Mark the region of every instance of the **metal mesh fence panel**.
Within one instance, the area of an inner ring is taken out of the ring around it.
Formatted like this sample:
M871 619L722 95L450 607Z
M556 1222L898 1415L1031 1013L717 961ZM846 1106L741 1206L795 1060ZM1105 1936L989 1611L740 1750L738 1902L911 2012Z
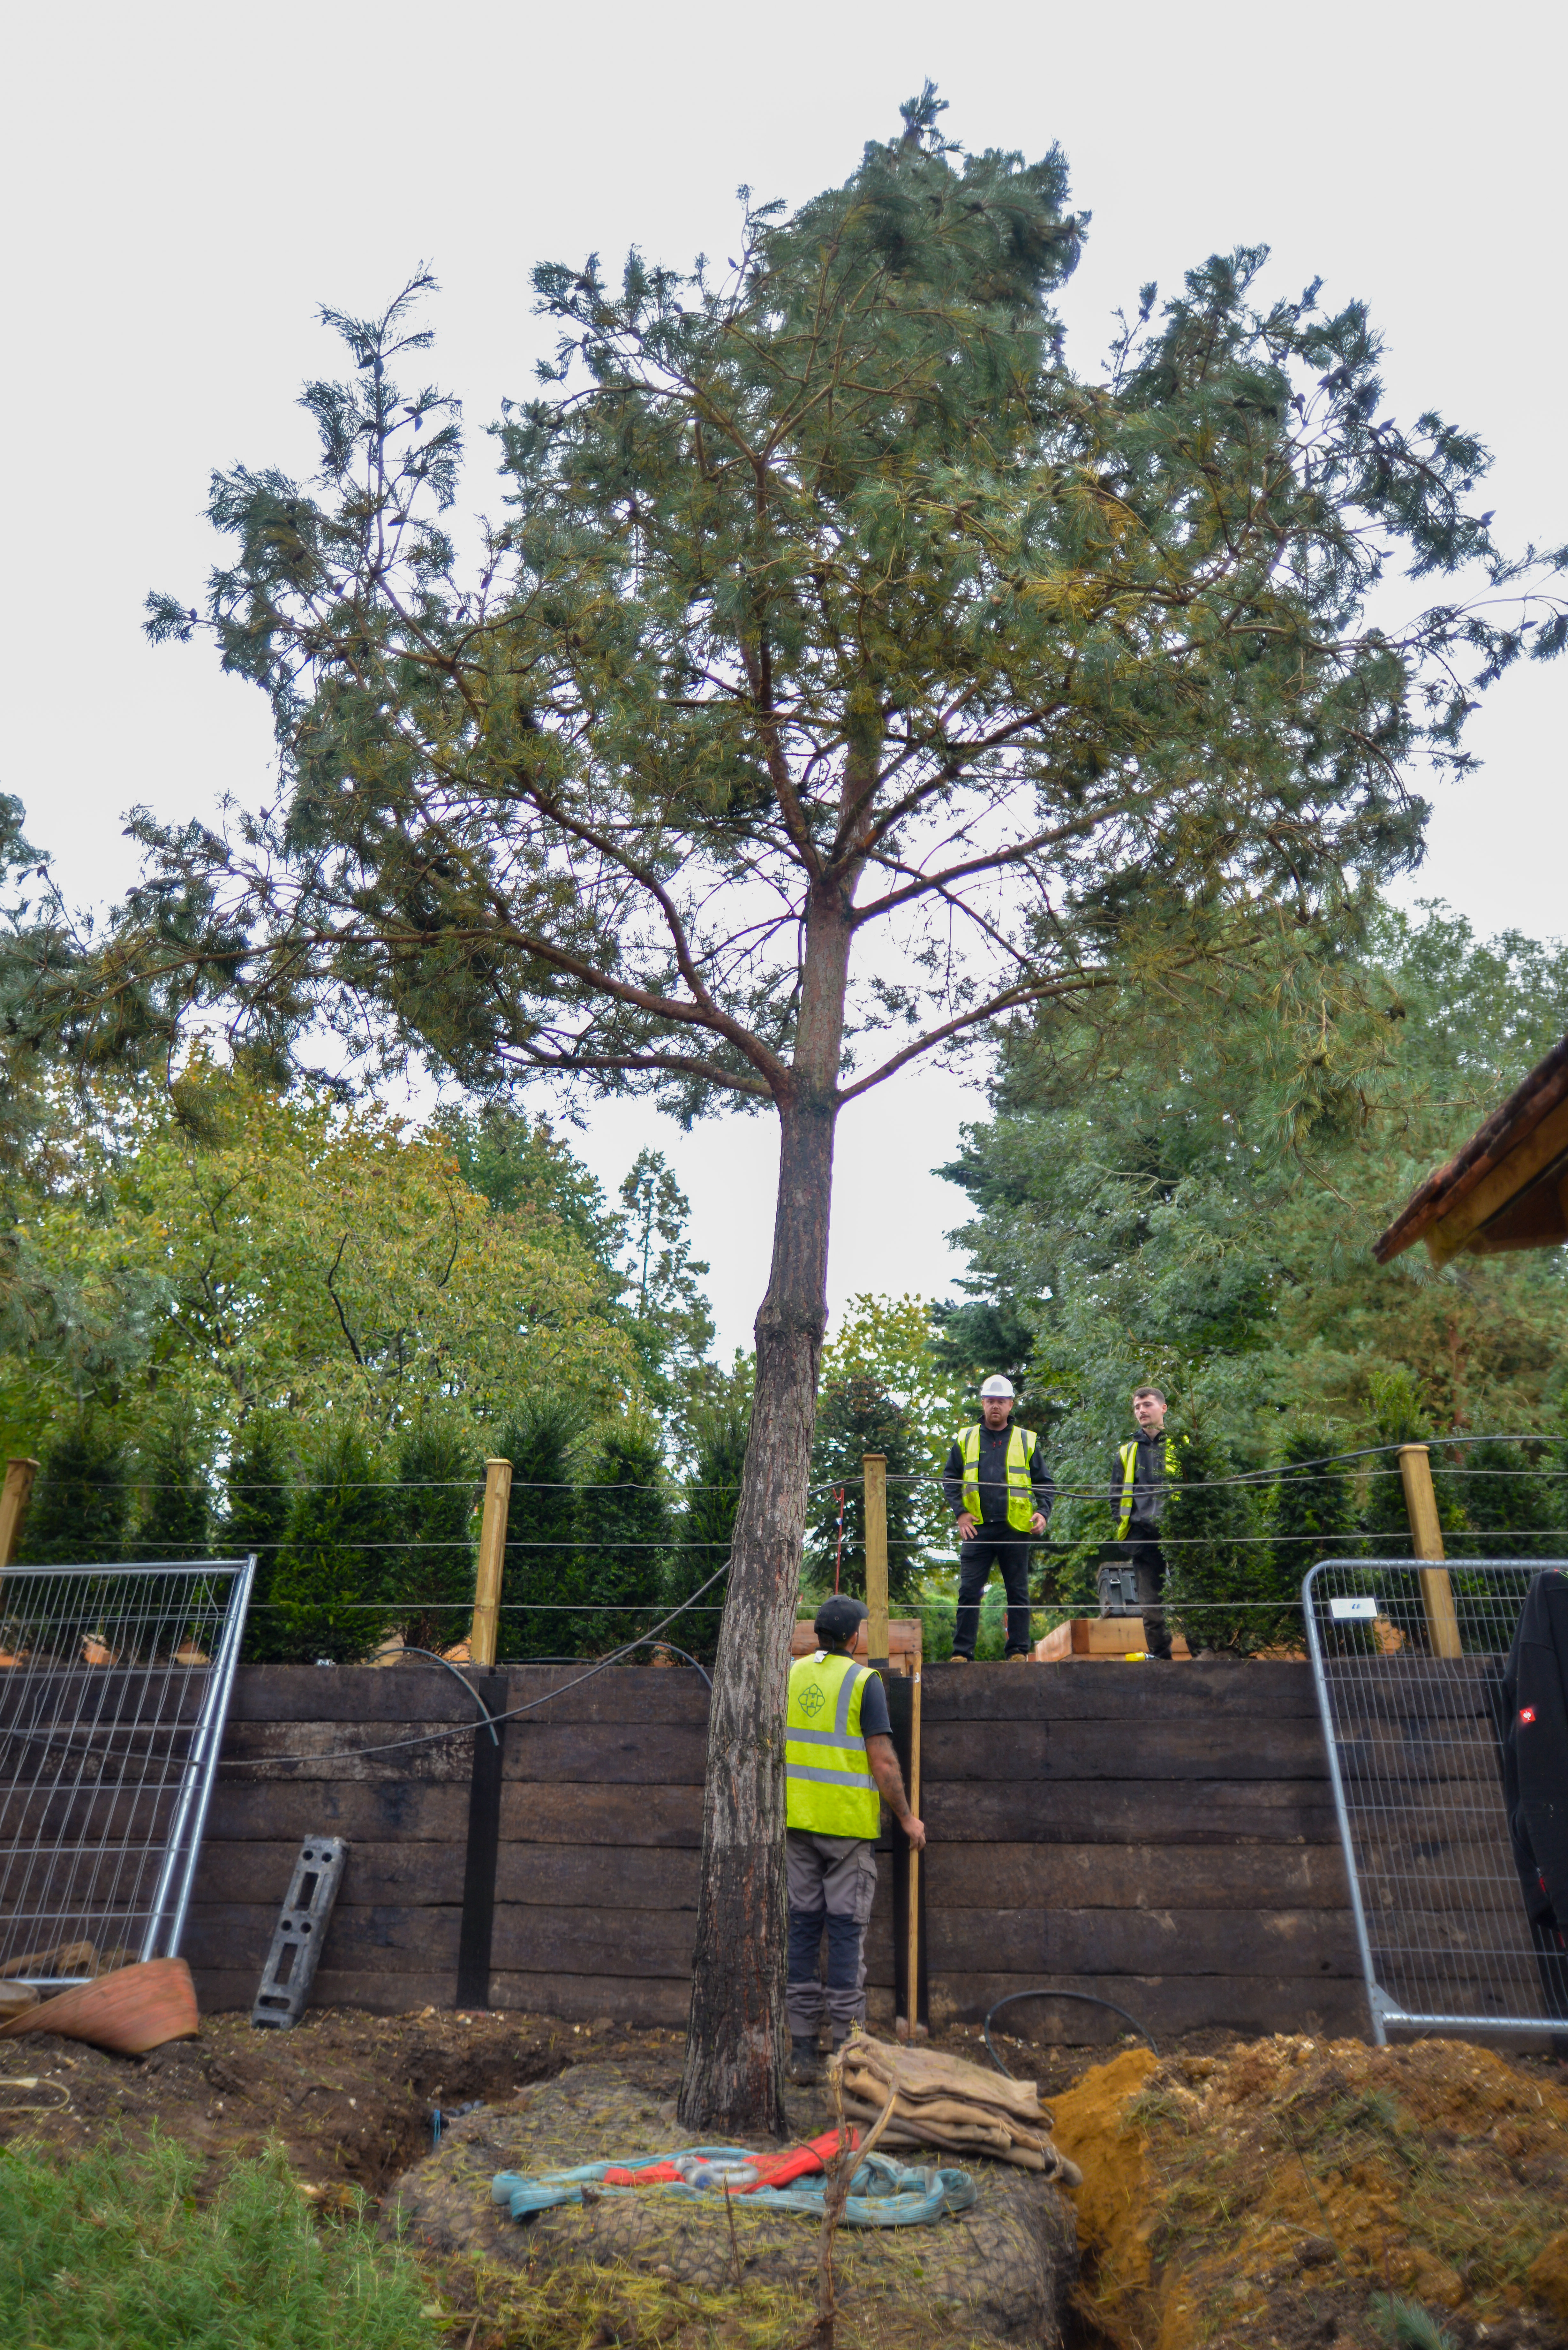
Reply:
M1564 2019L1549 2010L1509 1835L1501 1783L1502 1675L1529 1587L1549 1562L1469 1561L1444 1567L1378 1558L1320 1563L1303 1583L1307 1630L1375 2039L1384 2043L1388 2027L1564 2030Z
M252 1560L124 1566L17 1566L0 1580L0 1976L64 1986L114 1964L177 1954L236 1666L255 1563Z

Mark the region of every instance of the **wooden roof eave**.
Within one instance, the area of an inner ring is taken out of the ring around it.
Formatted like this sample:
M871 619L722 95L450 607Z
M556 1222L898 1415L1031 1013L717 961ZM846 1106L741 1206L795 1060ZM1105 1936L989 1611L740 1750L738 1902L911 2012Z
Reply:
M1435 1263L1440 1266L1460 1253L1484 1254L1521 1248L1555 1245L1568 1238L1568 1041L1566 1036L1448 1162L1428 1177L1375 1244L1372 1253L1384 1264L1424 1239Z

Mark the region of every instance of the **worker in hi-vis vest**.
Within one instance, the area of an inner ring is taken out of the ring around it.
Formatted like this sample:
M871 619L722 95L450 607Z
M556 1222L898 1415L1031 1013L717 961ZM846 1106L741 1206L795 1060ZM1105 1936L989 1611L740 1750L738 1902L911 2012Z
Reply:
M1163 1661L1171 1660L1171 1640L1160 1600L1168 1566L1157 1535L1168 1478L1179 1474L1175 1440L1166 1430L1167 1399L1159 1388L1146 1385L1136 1389L1131 1402L1137 1433L1116 1449L1111 1466L1111 1502L1116 1512L1115 1547L1097 1573L1101 1617L1142 1616L1148 1656Z
M847 1653L868 1610L857 1600L836 1595L825 1601L814 1620L818 1649L794 1662L789 1675L785 1726L786 1861L789 1920L786 2012L792 2044L790 2078L800 2083L819 2079L818 2043L825 2006L835 2050L865 2018L864 1938L877 1884L875 1851L884 1798L916 1851L926 1843L923 1825L910 1810L891 1735L886 1692L879 1674ZM826 1987L818 1977L824 1931L828 1944Z
M962 1430L950 1450L943 1477L944 1491L960 1538L960 1579L952 1662L972 1661L978 1631L981 1602L993 1565L1001 1568L1007 1598L1005 1653L1009 1660L1025 1660L1031 1648L1028 1579L1031 1537L1044 1534L1055 1491L1036 1437L1030 1430L1009 1427L1015 1394L1008 1378L994 1375L981 1388L981 1421Z

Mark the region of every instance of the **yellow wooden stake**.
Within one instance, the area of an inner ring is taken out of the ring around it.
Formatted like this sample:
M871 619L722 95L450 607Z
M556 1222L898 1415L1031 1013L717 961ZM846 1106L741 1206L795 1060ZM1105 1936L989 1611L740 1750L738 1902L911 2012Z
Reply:
M1397 1456L1412 1541L1413 1555L1418 1560L1444 1561L1445 1554L1431 1475L1428 1449L1423 1444L1408 1444L1399 1447ZM1419 1571L1420 1593L1433 1655L1458 1659L1463 1652L1449 1575L1445 1568Z
M10 1565L14 1557L38 1467L37 1461L30 1459L11 1459L7 1463L3 1485L0 1489L0 1575Z
M485 1463L485 1487L470 1648L471 1663L477 1667L492 1668L495 1662L499 1602L504 1565L512 1472L511 1461L493 1458Z
M866 1547L866 1594L868 1614L867 1631L868 1662L885 1668L888 1659L888 1627L886 1455L863 1455Z
M912 1846L909 1856L908 1900L907 1979L908 2035L912 2042L919 2032L919 1903L921 1855ZM912 1814L919 1817L920 1794L921 1678L919 1659L914 1664L911 1697L910 1767L908 1798Z

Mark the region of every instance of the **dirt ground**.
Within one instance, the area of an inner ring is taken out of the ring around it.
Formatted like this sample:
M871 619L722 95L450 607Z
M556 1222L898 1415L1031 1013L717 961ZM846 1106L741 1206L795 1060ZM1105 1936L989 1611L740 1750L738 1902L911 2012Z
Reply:
M429 2009L414 2014L386 2018L344 2009L312 2012L291 2032L256 2031L240 2012L205 2017L197 2041L172 2043L140 2060L112 2056L48 2035L0 2042L0 2145L24 2132L68 2152L117 2123L133 2138L155 2126L207 2159L257 2152L269 2138L280 2138L302 2179L325 2196L357 2187L377 2200L400 2174L434 2147L434 2110L451 2116L476 2103L504 2106L522 2090L596 2057L611 2058L657 2102L676 2095L683 2041L677 2032L570 2023L511 2012L464 2014ZM1072 2084L1104 2051L1035 2049L1009 2039L999 2043L1012 2065L1038 2079L1046 2098ZM939 2035L930 2044L984 2063L979 2034L961 2030ZM1191 2052L1231 2043L1222 2033L1184 2043ZM39 2076L49 2085L36 2093L6 2086L23 2076ZM63 2089L70 2103L57 2113L24 2110L35 2103L53 2103Z
M1075 2322L1080 2350L1381 2350L1388 2344L1444 2338L1393 2332L1379 2295L1408 2302L1458 2350L1568 2350L1568 2066L1442 2041L1377 2052L1355 2042L1244 2041L1217 2031L1167 2050L1001 2046L1014 2073L1035 2079L1057 2116L1056 2139L1086 2170L1075 2204L1086 2267ZM464 2108L519 2112L530 2089L575 2065L609 2063L656 2106L675 2096L682 2052L680 2033L502 2013L465 2015L432 2009L395 2018L327 2009L288 2033L256 2032L241 2013L204 2018L199 2037L130 2061L51 2037L0 2041L0 2145L25 2135L67 2157L118 2126L133 2141L157 2128L213 2165L281 2139L306 2192L327 2212L365 2195L375 2209L436 2146L435 2111L448 2128ZM440 2280L458 2343L478 2350L622 2339L614 2307L583 2333L578 2308L563 2306L557 2329L519 2328L514 2301L481 2326L486 2289L457 2261ZM775 2338L760 2310L724 2329L736 2345ZM984 2063L978 2033L955 2030L933 2044ZM643 2343L687 2340L650 2321ZM817 2100L801 2096L800 2122L812 2121ZM690 2339L711 2340L711 2312Z

